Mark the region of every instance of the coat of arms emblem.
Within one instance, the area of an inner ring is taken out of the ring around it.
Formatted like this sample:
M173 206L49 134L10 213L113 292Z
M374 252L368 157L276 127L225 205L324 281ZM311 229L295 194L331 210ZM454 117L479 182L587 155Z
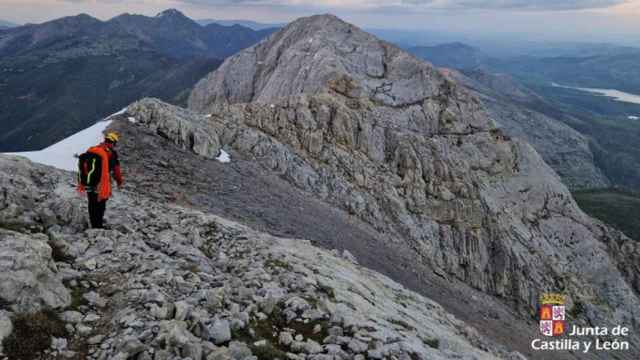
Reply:
M549 293L542 295L540 299L540 332L545 336L560 336L566 331L565 308L565 296L561 294Z

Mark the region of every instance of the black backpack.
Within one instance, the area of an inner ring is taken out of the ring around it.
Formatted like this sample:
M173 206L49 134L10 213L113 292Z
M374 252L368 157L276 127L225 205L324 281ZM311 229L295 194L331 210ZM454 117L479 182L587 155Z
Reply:
M96 187L100 183L102 167L101 161L103 161L99 155L89 152L81 154L78 158L79 182L83 185L87 187Z

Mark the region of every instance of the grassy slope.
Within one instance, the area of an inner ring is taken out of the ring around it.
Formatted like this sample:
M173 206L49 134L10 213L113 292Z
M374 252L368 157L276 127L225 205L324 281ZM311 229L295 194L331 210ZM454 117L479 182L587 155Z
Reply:
M574 197L582 209L590 215L599 219L608 224L617 228L633 239L640 241L640 195L613 189L604 189L602 190L594 190L574 192Z

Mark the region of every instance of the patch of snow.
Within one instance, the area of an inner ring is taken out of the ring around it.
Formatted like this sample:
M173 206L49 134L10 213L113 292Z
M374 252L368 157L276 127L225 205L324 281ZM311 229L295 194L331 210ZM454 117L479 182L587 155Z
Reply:
M42 150L29 152L8 153L8 155L24 156L34 162L55 167L63 170L72 171L77 171L77 160L76 156L85 152L89 147L97 145L103 141L103 133L108 126L112 123L112 120L104 120L98 122L92 126Z
M204 116L207 118L211 118L212 116L212 114L208 114Z
M229 154L226 151L222 150L220 151L220 155L215 159L222 163L227 163L231 162L231 158Z
M134 117L128 117L128 121L135 124L137 121Z
M110 115L104 119L109 119L109 118L124 114L129 109L126 107L121 110L115 113Z
M638 116L628 116L628 119L631 120L640 120L640 117Z
M271 103L270 108L274 109L272 108L275 108L275 104L272 104Z
M562 85L552 82L552 86L555 87L570 89L578 90L606 97L611 98L615 101L636 104L640 104L640 95L628 93L613 89L588 88L567 86Z

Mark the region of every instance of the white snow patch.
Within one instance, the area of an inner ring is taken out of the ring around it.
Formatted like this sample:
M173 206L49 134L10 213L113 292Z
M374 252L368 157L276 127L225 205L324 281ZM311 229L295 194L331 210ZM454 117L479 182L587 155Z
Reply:
M128 121L135 124L137 121L134 117L128 117Z
M8 155L24 156L34 162L52 166L63 170L72 171L77 171L77 160L76 156L85 152L89 147L97 145L103 141L103 132L112 122L112 120L103 120L86 129L83 130L65 139L42 150L29 152L8 153Z
M204 116L207 118L211 118L212 116L212 114L208 114Z
M226 151L222 150L220 151L220 155L215 159L222 163L227 163L231 162L231 158L229 154Z
M616 101L621 102L629 103L640 104L640 95L628 93L613 89L588 88L580 87L574 87L561 85L554 82L552 82L552 87L557 87L578 90L610 98Z
M275 104L272 104L271 103L270 108L274 109L272 108L275 108Z
M628 119L631 120L640 120L640 117L638 116L628 116Z
M105 118L106 119L111 119L109 118L113 117L124 114L129 109L126 107L121 110L113 114L112 114Z

